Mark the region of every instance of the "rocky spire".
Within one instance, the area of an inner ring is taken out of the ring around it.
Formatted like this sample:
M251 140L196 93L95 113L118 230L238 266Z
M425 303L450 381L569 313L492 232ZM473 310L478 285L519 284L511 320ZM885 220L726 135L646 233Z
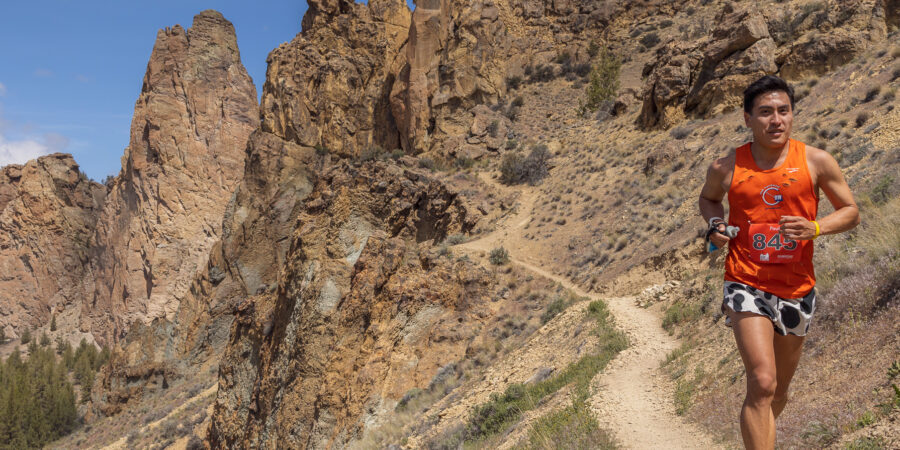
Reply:
M95 234L92 270L95 276L93 285L87 287L83 314L94 331L115 339L123 333L128 325L136 321L147 323L157 318L171 319L195 272L204 265L211 246L218 239L224 209L243 171L244 150L248 136L258 123L256 90L240 59L233 26L219 12L208 10L195 16L192 27L187 30L178 25L159 31L135 108L129 145L122 160L122 171L114 182Z

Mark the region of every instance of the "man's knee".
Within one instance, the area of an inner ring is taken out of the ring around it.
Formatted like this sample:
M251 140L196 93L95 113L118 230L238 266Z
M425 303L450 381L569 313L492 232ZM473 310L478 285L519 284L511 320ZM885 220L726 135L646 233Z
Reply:
M763 401L763 400L771 402L774 398L776 393L777 384L776 375L767 372L749 373L748 376L748 397L752 400L759 401Z
M773 397L772 402L775 404L786 404L788 400L788 396L787 392L778 392L776 391Z

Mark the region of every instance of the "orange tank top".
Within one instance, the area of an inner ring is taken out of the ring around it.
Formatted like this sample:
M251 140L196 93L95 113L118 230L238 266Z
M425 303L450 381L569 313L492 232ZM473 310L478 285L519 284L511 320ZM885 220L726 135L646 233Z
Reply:
M750 142L736 149L735 168L728 193L729 211L729 225L740 227L740 232L729 244L729 251L726 261L725 279L746 284L783 298L801 298L815 286L815 276L812 261L814 244L810 241L786 241L777 233L779 220L784 216L799 216L814 221L817 215L818 199L808 168L805 144L791 139L787 157L780 167L767 170L759 169L752 155Z

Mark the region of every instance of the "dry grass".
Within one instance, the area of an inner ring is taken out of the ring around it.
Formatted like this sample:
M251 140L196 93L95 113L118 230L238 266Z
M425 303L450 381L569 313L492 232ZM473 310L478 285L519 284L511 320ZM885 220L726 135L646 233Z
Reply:
M392 444L404 444L407 437L422 430L413 429L424 414L445 397L455 395L456 389L469 381L478 379L485 369L505 355L523 344L542 324L542 318L559 306L553 306L556 299L570 299L570 294L559 285L544 278L535 278L528 272L513 265L494 267L497 277L499 298L493 299L497 304L497 313L485 322L481 334L474 339L464 359L448 366L446 376L436 377L430 385L412 389L401 399L393 412L381 418L378 425L367 430L361 439L352 443L350 448L383 448ZM452 430L447 435L454 436Z

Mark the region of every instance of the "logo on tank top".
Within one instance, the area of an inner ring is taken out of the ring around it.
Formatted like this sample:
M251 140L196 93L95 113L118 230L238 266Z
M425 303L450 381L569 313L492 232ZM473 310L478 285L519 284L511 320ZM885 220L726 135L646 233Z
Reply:
M764 188L761 192L762 199L765 204L771 206L776 206L783 201L783 197L780 191L780 187L777 185L769 185Z

